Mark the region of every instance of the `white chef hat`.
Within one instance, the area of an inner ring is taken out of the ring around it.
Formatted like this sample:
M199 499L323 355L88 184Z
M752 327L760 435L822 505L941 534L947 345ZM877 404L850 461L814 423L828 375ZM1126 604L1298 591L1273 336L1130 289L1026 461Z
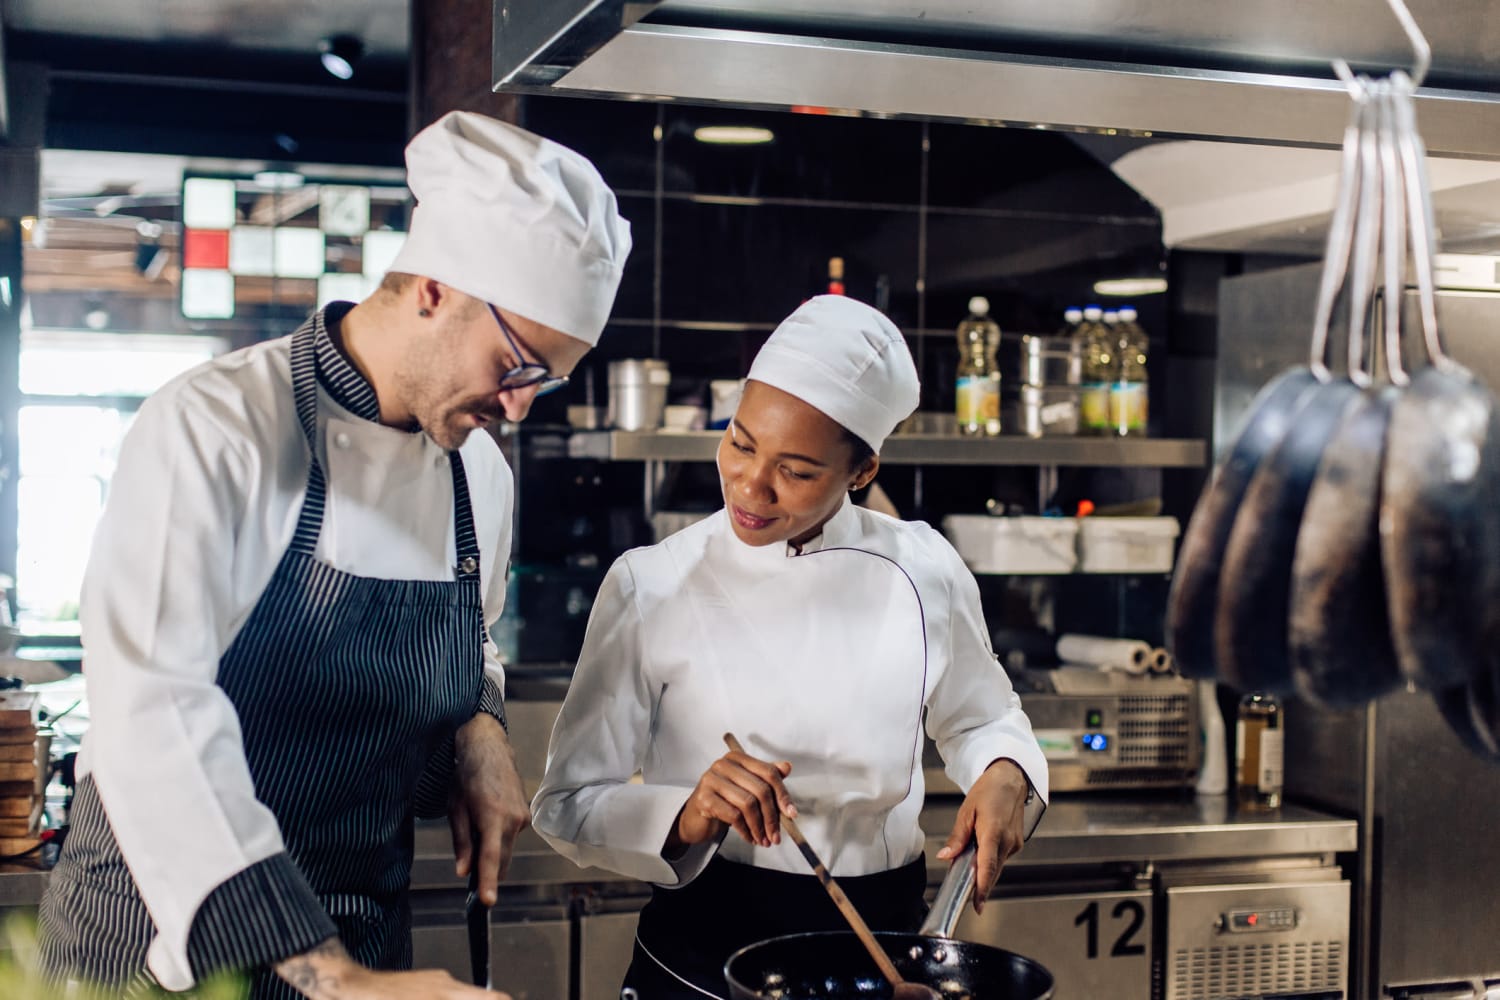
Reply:
M471 112L451 112L417 134L406 148L408 184L417 198L408 236L390 270L431 278L592 345L597 342L609 315L631 245L630 224L618 214L616 198L593 165L579 153L512 125Z
M846 296L825 295L811 298L781 323L758 353L747 376L800 398L842 425L877 452L896 425L914 411L919 401L919 377L905 338L891 320L872 307Z

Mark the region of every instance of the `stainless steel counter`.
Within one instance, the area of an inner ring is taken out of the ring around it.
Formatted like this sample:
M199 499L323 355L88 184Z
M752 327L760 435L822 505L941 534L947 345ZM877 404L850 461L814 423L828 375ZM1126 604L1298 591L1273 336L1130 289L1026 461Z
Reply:
M1356 823L1292 804L1266 815L1235 815L1223 797L1176 800L1089 799L1077 797L1053 801L1032 839L1010 865L1089 865L1116 862L1160 862L1335 854L1356 850ZM521 834L506 885L527 889L576 884L628 883L633 880L597 868L581 869L554 853L533 830ZM412 886L422 890L463 889L463 882L454 875L449 833L444 823L425 823L418 828ZM46 872L13 865L0 867L0 907L35 906L45 886ZM928 836L927 856L934 872L941 870L935 856L955 818L959 802L955 796L931 799L921 819Z
M40 899L45 888L48 876L47 872L37 867L19 864L0 865L0 909L11 907L34 906Z
M1328 855L1355 851L1357 844L1356 822L1291 804L1272 814L1234 814L1225 796L1175 800L1089 799L1076 797L1052 802L1033 837L1010 865L1090 865L1117 862L1162 862ZM533 830L523 832L507 880L510 885L630 882L628 878L600 869L581 869L551 851ZM438 824L420 830L414 884L435 887L455 886L447 830ZM922 827L928 833L927 858L934 873L940 873L943 863L935 857L954 821L961 800L956 797L931 798L922 815Z

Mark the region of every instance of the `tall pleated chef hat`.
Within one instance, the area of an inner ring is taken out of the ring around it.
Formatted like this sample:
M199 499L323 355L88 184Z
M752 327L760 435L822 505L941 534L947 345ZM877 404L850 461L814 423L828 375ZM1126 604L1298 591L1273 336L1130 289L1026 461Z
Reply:
M808 300L779 325L756 356L747 378L778 388L806 402L838 422L878 452L886 438L918 406L920 385L918 374L905 338L891 320L874 308L844 295L821 295Z
M632 242L629 223L619 215L615 196L590 161L572 150L510 124L470 112L452 111L417 134L406 147L407 182L417 199L407 238L390 269L435 279L483 301L518 314L592 345L597 343L610 312Z

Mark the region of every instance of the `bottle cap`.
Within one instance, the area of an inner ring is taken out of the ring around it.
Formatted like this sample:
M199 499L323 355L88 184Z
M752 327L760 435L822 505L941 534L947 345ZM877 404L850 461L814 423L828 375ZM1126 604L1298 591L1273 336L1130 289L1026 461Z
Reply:
M1091 321L1097 321L1102 317L1103 313L1102 308L1096 305L1088 305L1084 311L1084 317Z
M985 316L989 313L990 305L986 297L980 296L973 296L968 303L968 307L971 314L978 316Z
M1122 321L1134 321L1138 315L1137 310L1133 307L1126 306L1119 309L1118 313L1119 317Z
M1064 312L1064 318L1066 322L1073 323L1077 323L1081 321L1084 314L1082 308L1076 307L1068 307Z
M841 257L831 257L828 263L828 275L830 279L842 280L844 276L844 259Z
M1118 321L1119 315L1116 310L1105 310L1103 313L1103 320L1107 323L1113 323Z

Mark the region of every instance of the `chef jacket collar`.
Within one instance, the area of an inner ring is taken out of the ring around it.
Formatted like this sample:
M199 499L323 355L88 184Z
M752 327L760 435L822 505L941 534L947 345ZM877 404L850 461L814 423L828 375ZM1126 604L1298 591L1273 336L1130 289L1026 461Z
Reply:
M378 423L380 419L379 402L373 386L345 356L334 342L331 327L340 323L355 304L347 302L334 302L314 314L316 370L318 381L333 397L338 404L356 417Z
M727 532L729 550L738 561L772 570L787 565L791 558L830 548L843 547L854 543L858 532L857 515L854 511L852 502L846 494L841 506L824 526L822 531L803 545L800 552L788 542L782 545L751 546L740 540L730 526Z

